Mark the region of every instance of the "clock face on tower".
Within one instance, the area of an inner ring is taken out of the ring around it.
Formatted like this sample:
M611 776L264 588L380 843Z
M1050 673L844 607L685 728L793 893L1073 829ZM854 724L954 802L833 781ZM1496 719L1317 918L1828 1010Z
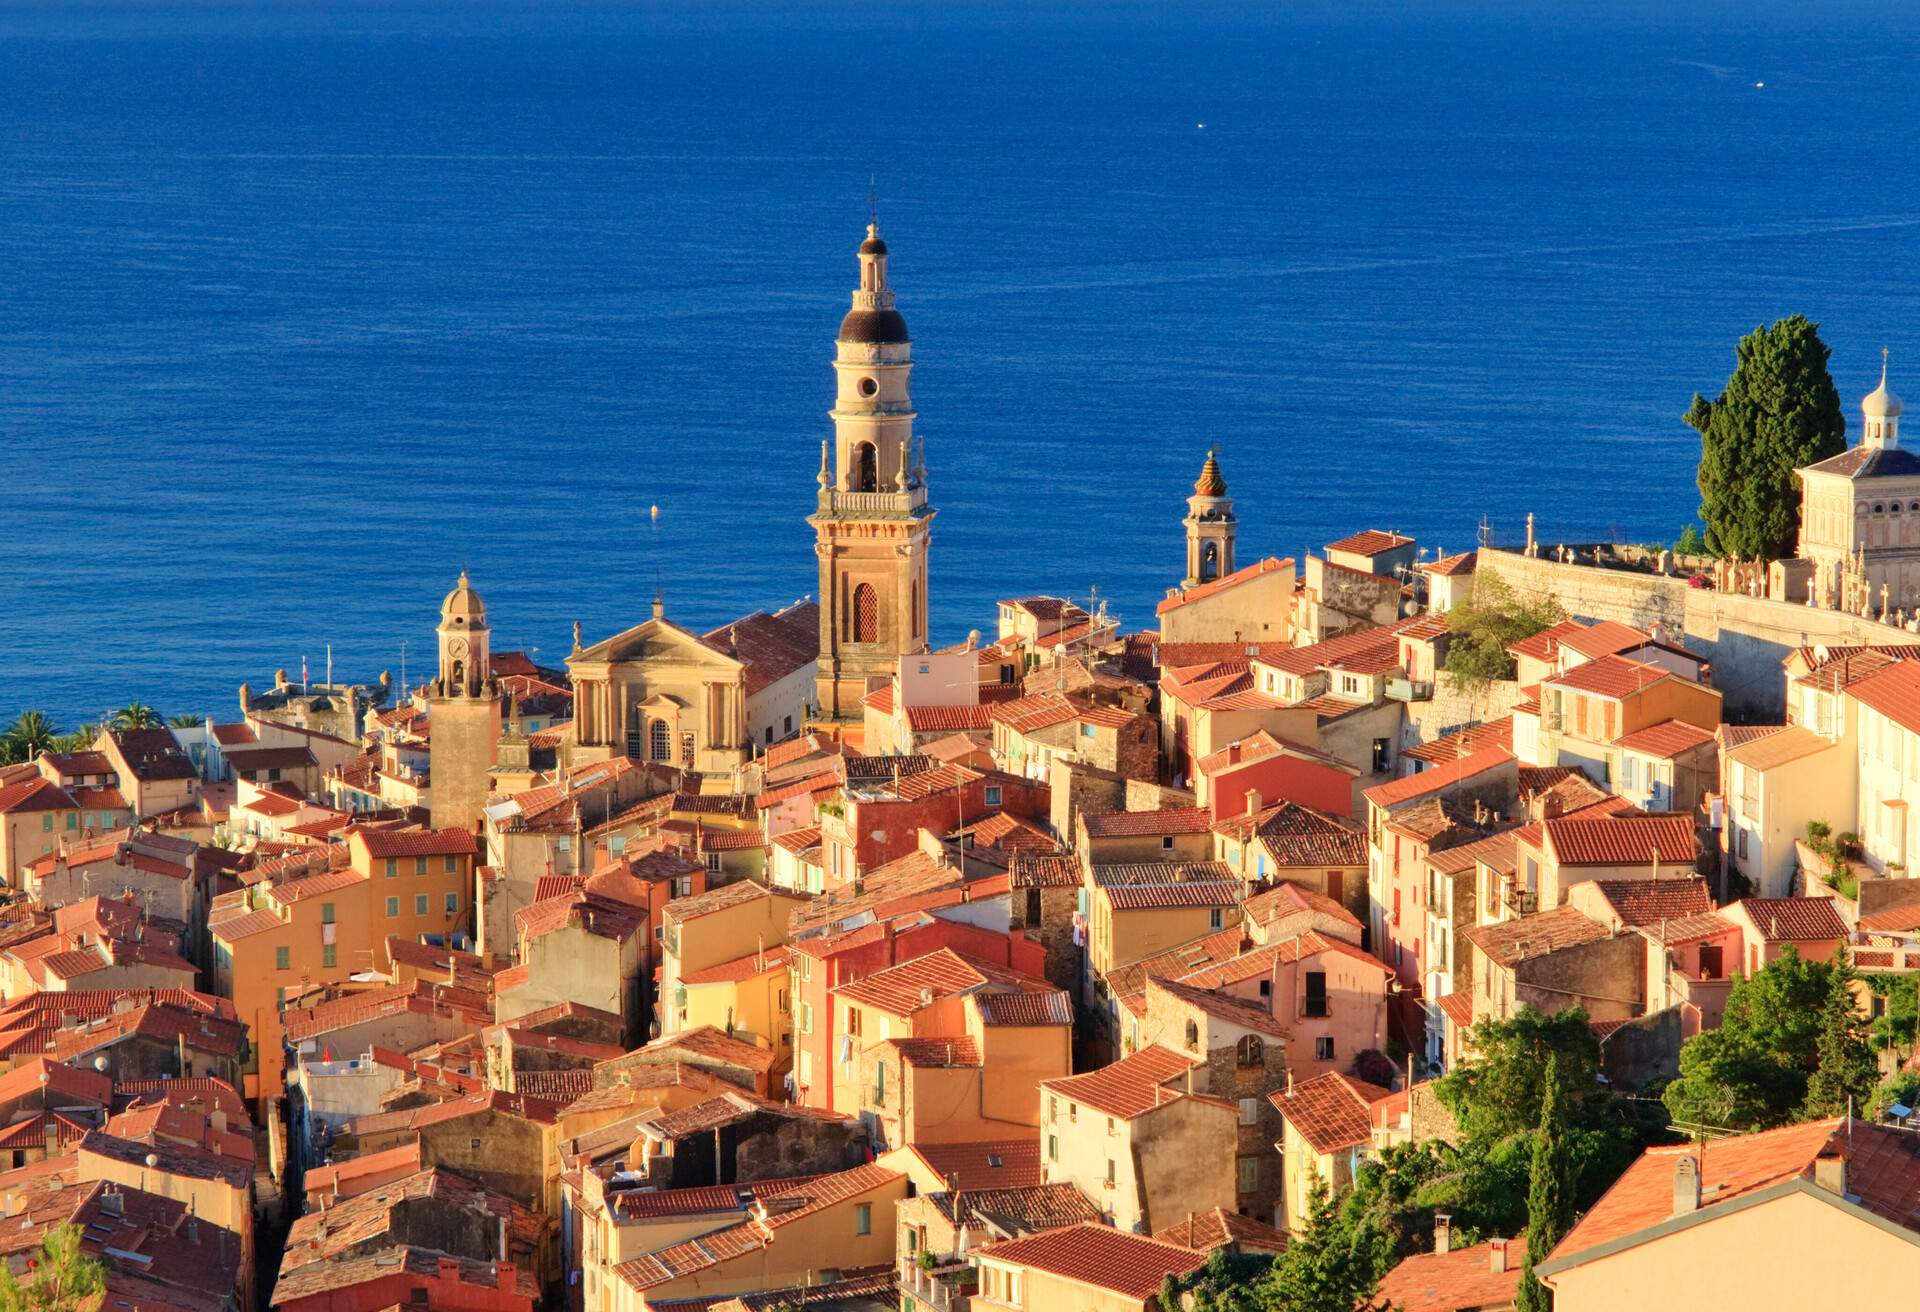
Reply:
M464 639L456 638L449 641L448 646L448 652L450 656L457 658L465 656L468 649L468 644Z

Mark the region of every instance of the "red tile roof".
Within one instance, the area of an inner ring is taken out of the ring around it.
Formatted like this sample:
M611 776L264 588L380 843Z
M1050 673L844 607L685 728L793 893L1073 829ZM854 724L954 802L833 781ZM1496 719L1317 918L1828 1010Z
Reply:
M1204 1065L1200 1061L1154 1043L1115 1063L1080 1075L1060 1077L1041 1082L1040 1088L1064 1101L1083 1104L1105 1114L1131 1119L1183 1096L1182 1090L1166 1088L1169 1082L1183 1079L1190 1068Z
M1667 679L1680 677L1661 667L1619 656L1609 655L1582 663L1563 673L1550 676L1542 681L1543 685L1615 699L1626 697Z
M41 776L35 775L22 781L0 788L0 814L75 809L76 804L73 798L57 784Z
M1017 990L1047 993L1055 991L1045 981L994 966L945 948L898 964L833 989L832 993L848 1002L873 1007L903 1017L927 1005L928 994L935 1000L992 985L1011 986Z
M751 953L680 977L680 984L691 986L721 983L740 983L770 972L786 970L792 951L784 944L761 952Z
M1504 968L1560 950L1606 939L1612 933L1607 927L1569 904L1553 909L1505 921L1463 928L1459 934L1474 944L1494 963Z
M1388 1089L1336 1072L1330 1072L1269 1095L1270 1102L1318 1154L1329 1154L1341 1149L1371 1142L1374 1120L1373 1105L1392 1096Z
M477 849L472 832L453 828L437 830L415 829L377 829L357 825L348 832L362 840L372 858L433 855L473 855Z
M1089 837L1152 836L1207 833L1211 819L1206 808L1194 806L1165 808L1158 810L1096 813L1083 811L1082 817Z
M1663 759L1670 759L1681 754L1717 741L1716 729L1704 728L1679 720L1669 719L1622 737L1615 743L1620 748Z
M1195 880L1190 882L1151 884L1105 884L1101 890L1114 911L1216 907L1232 906L1239 901L1245 886L1236 880Z
M1816 1158L1833 1153L1847 1158L1847 1189L1865 1209L1910 1231L1920 1230L1920 1142L1909 1132L1856 1120L1831 1118L1694 1145L1648 1148L1554 1249L1549 1269L1574 1261L1602 1246L1629 1242L1669 1220L1673 1213L1675 1162L1682 1155L1698 1155L1702 1211L1709 1211L1786 1181L1811 1179Z
M1920 732L1920 663L1904 660L1852 685L1848 691L1853 698L1880 713L1910 732Z
M1458 576L1469 575L1475 572L1477 564L1477 551L1470 551L1445 557L1430 563L1417 566L1420 570L1436 576Z
M1515 1300L1526 1251L1526 1240L1523 1236L1509 1240L1497 1239L1444 1253L1423 1253L1409 1257L1386 1274L1377 1291L1377 1298L1399 1312L1477 1312L1481 1309L1508 1308ZM1496 1245L1505 1256L1497 1271L1493 1261Z
M1156 614L1165 614L1187 604L1282 570L1292 572L1295 563L1292 558L1278 558L1268 557L1219 579L1182 590L1162 600L1156 607Z
M1143 1301L1158 1292L1167 1276L1184 1276L1206 1264L1205 1253L1099 1225L1082 1224L974 1249L978 1256L1036 1270Z
M1562 818L1543 822L1543 843L1561 865L1640 865L1690 863L1697 853L1697 841L1690 816L1622 817L1589 818Z
M1286 1234L1252 1218L1218 1207L1154 1233L1153 1239L1181 1247L1205 1251L1231 1246L1242 1252L1281 1253L1289 1242Z
M744 692L749 697L817 660L819 641L818 604L809 601L794 604L776 613L756 612L704 634L700 640L709 647L744 664Z
M1388 810L1408 803L1489 772L1511 766L1515 759L1512 753L1498 746L1490 746L1465 757L1459 758L1411 776L1366 789L1364 795L1368 802Z
M1395 533L1376 530L1364 530L1327 545L1325 549L1330 552L1337 551L1349 554L1373 557L1413 543L1414 539Z
M1706 880L1699 878L1652 880L1605 880L1596 882L1596 887L1625 925L1655 927L1663 920L1672 920L1712 912L1714 905Z
M1749 898L1733 904L1726 910L1744 912L1754 925L1769 941L1828 942L1848 937L1847 926L1837 911L1832 900L1824 897L1787 897L1783 898Z
M1044 1175L1036 1138L970 1142L911 1144L908 1148L935 1173L958 1189L965 1191L990 1188L1021 1188L1041 1184Z
M1009 1027L1066 1026L1073 1023L1071 1003L1065 991L1052 990L1045 992L976 993L974 997L983 1025Z

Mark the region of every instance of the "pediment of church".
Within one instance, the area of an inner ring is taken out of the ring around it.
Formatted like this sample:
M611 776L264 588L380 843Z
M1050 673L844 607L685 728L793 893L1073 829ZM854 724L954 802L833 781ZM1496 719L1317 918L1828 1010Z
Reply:
M569 662L604 662L610 665L659 663L699 667L719 673L738 671L741 667L739 662L716 651L697 636L663 619L651 619L602 641L569 658Z

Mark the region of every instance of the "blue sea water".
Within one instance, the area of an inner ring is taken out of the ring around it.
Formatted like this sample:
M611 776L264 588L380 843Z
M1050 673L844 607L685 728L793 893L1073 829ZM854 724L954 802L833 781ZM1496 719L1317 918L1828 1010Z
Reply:
M1531 509L1544 539L1671 539L1696 507L1687 401L1724 383L1738 334L1791 311L1820 319L1850 411L1892 345L1896 383L1920 392L1917 298L1920 8L1909 4L954 4L5 5L0 31L0 719L37 705L70 724L137 697L168 711L231 713L235 685L332 654L343 676L425 668L438 600L463 565L487 598L500 644L562 657L576 617L593 637L642 619L658 579L673 618L701 627L814 590L807 512L871 176L918 362L913 384L938 507L930 596L937 640L990 626L994 599L1035 590L1098 592L1137 625L1180 568L1182 500L1209 443L1218 443L1241 517L1241 556L1297 553L1363 525L1399 528L1447 550L1468 546L1483 515L1510 542Z

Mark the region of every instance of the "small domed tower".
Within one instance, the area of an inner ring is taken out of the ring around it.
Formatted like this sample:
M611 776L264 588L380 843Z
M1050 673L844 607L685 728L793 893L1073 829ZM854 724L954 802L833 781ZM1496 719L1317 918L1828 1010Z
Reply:
M1189 513L1185 520L1187 547L1187 568L1184 584L1190 588L1230 574L1235 570L1234 555L1237 524L1233 512L1233 504L1217 460L1217 450L1210 449L1192 495L1188 500Z
M490 638L484 602L471 585L467 573L463 570L454 589L444 598L438 630L439 674L434 686L434 694L442 697L491 695Z
M1861 404L1863 419L1862 445L1875 448L1894 449L1898 447L1898 428L1902 407L1901 399L1889 388L1887 381L1887 352L1883 347L1883 373L1878 387L1864 398Z
M499 691L490 670L490 633L484 603L463 570L454 589L443 600L438 631L439 672L428 686L429 744L429 809L434 827L472 829L480 820L489 795L489 772L495 761L500 729Z

